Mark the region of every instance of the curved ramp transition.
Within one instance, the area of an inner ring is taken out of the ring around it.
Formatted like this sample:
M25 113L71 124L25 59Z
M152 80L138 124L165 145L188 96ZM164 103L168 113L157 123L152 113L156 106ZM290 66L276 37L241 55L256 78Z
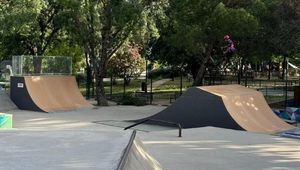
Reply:
M247 131L268 133L282 131L294 128L294 127L286 123L276 116L272 111L265 100L263 95L259 92L239 85L222 85L220 86L211 86L193 87L187 90L185 94L177 100L170 106L164 110L154 115L144 119L153 119L179 123L185 128L190 128L210 126Z
M130 131L123 131L107 129L95 130L83 130L75 129L73 130L12 130L2 131L0 134L0 138L6 140L1 140L0 148L3 155L0 160L0 169L8 169L21 170L28 169L32 170L41 169L66 169L111 170L161 170L160 164L156 161L144 150L143 145L137 138L131 138L132 134ZM118 166L121 160L125 160L123 166ZM128 150L126 157L124 157L124 150Z
M48 112L52 112L70 110L82 108L91 106L85 99L80 92L77 86L76 79L72 76L25 76L21 77L11 77L11 97L14 102L20 109L38 111Z
M150 155L146 150L141 140L137 138L136 137L136 131L133 131L131 137L127 146L124 151L123 155L120 161L117 169L120 170L133 170L137 169L148 170L162 170L162 168L159 162Z

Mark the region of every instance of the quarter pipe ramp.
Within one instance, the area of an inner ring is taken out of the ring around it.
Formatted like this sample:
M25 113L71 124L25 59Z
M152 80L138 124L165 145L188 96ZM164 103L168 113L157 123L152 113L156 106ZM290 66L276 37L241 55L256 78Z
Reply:
M268 133L282 131L294 128L294 127L286 123L276 116L269 107L263 96L260 92L238 85L224 85L220 86L213 86L193 87L187 90L186 93L170 106L164 110L152 116L140 120L152 119L170 122L180 123L183 128L190 128L210 126L247 131Z
M91 106L84 98L80 92L77 86L76 79L72 76L24 76L20 77L14 76L16 77L11 77L11 98L16 105L21 109L25 110L29 110L46 112L50 112L70 110L82 108Z

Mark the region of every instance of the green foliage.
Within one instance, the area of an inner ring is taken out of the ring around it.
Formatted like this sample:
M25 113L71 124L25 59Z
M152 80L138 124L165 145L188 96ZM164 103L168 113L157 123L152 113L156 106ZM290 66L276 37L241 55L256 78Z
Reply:
M141 58L138 47L135 45L127 45L116 52L114 56L109 60L108 64L108 68L115 77L119 77L132 78L137 78L145 69L145 60Z
M139 106L143 106L147 104L146 98L136 97L135 97L130 94L125 94L118 103L120 103L122 105L132 105Z
M161 68L152 70L148 73L148 77L154 79L156 79L160 77L163 78L171 78L173 76L177 76L179 75L179 71L177 70L173 70L170 68Z
M101 86L101 79L106 75L108 62L115 59L115 56L120 56L119 64L111 64L115 66L123 66L113 70L119 75L130 74L129 72L142 72L144 63L136 60L130 60L129 54L126 49L128 44L135 44L140 58L146 58L151 61L155 60L174 69L183 68L193 73L194 77L199 73L201 67L213 67L209 61L209 57L220 59L222 55L220 47L225 45L222 38L226 34L230 34L235 43L239 55L245 62L271 60L281 61L284 56L298 60L300 52L300 0L294 0L176 0L104 0L100 1L94 0L1 0L0 5L0 60L9 59L11 55L30 55L71 56L73 60L73 71L77 71L86 66L93 67L97 81L97 85ZM104 87L97 87L97 96L104 92ZM33 72L34 68L26 68Z

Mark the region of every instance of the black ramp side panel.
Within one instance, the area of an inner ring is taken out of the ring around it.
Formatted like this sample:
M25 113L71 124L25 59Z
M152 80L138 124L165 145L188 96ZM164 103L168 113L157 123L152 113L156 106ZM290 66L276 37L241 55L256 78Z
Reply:
M11 89L10 94L11 92L11 97L12 101L16 104L18 108L24 110L29 110L34 111L45 112L39 108L33 101L28 92L25 81L24 77L20 77L12 76L11 79Z
M170 106L164 110L154 115L147 118L141 119L142 120L150 118L151 119L180 123L183 128L192 128L210 126L232 129L241 130L245 130L241 127L240 127L230 115L226 109L221 97L215 95L195 87L192 87L186 91L186 93L182 96L174 103Z

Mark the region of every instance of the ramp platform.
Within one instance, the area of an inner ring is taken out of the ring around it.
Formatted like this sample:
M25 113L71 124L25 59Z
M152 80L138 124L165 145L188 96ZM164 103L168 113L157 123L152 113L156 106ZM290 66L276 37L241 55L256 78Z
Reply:
M72 110L91 106L85 99L80 92L77 86L76 79L72 76L22 76L18 77L11 77L11 98L13 101L20 109L44 112L54 112L59 111Z
M187 90L185 94L177 100L170 106L164 110L150 117L138 120L139 121L150 119L159 120L169 122L180 123L183 128L192 128L210 126L255 132L272 133L287 130L295 127L286 123L276 116L270 108L265 100L263 95L259 92L239 85L222 85L220 86L213 86L193 87Z

